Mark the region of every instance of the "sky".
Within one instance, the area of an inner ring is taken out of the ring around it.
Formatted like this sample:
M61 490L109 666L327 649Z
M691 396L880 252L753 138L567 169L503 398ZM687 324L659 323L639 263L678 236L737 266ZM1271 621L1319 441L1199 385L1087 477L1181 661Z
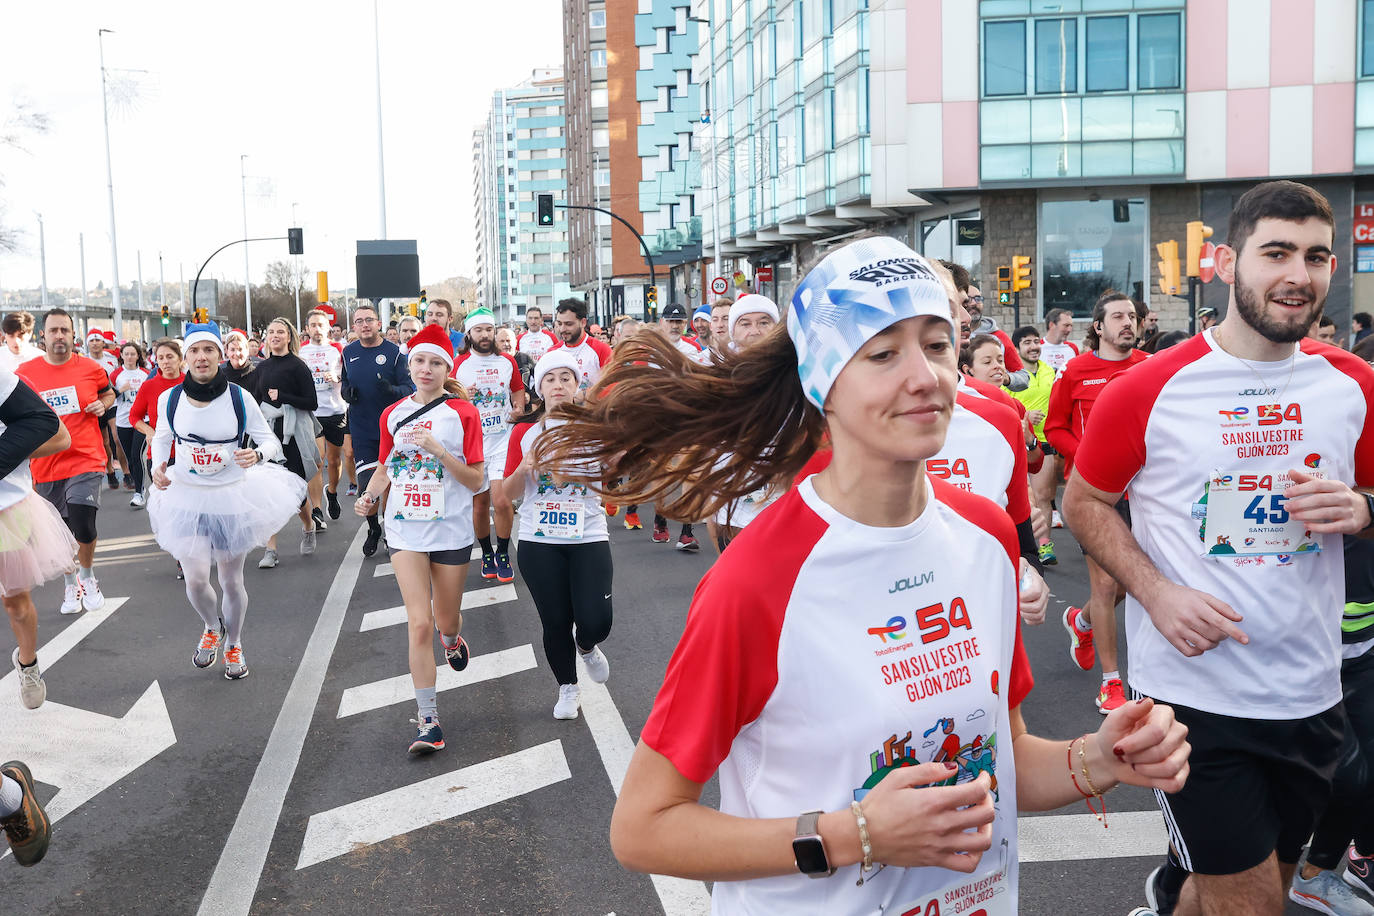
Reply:
M120 282L134 280L140 251L144 281L157 281L160 252L167 283L190 282L201 262L222 244L244 236L239 156L246 154L248 235L284 237L294 214L304 233L306 269L328 270L331 288L351 287L356 240L380 238L373 4L368 0L240 0L231 4L131 0L119 3L65 0L59 3L9 4L0 34L0 121L20 98L51 119L48 133L25 137L25 150L0 149L0 221L25 231L20 252L0 255L0 288L38 287L40 279L38 212L43 216L49 287L80 287L79 233L84 233L87 286L110 285L112 272L97 30L104 28L105 67L122 85L137 70L137 99L109 111ZM379 0L387 238L418 240L422 282L474 273L471 131L485 120L493 90L521 82L538 66L562 66L561 0ZM245 273L242 245L217 255L203 274L241 283ZM288 258L285 240L248 245L253 281L261 284L266 263Z

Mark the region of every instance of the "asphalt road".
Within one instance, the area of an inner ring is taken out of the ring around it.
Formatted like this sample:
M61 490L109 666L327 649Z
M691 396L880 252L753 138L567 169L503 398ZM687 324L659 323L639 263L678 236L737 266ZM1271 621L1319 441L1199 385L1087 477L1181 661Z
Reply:
M384 557L361 559L359 523L349 511L322 536L316 556L298 557L293 535L282 537L282 566L246 574L252 605L243 643L252 674L238 683L188 663L200 630L169 558L151 541L145 513L129 511L123 495L107 494L97 566L108 610L72 618L59 616L60 584L36 593L49 702L33 713L19 708L13 677L0 681L0 758L26 757L60 817L47 860L30 870L0 859L0 899L7 914L265 914L398 912L636 914L705 912L707 889L702 883L647 878L622 871L610 853L606 831L622 773L681 629L692 590L713 559L708 551L686 555L612 522L617 620L606 649L613 674L604 689L583 679L583 716L570 723L551 718L557 687L543 660L537 616L518 578L512 587L479 579L473 566L463 628L475 656L464 678L440 678L439 707L448 747L426 758L407 756L414 712L395 582ZM1110 794L1107 831L1080 806L1022 818L1021 913L1123 914L1143 901L1142 882L1163 851L1162 824L1149 794L1125 787ZM1072 667L1056 614L1086 597L1086 571L1067 531L1056 531L1061 563L1047 575L1055 596L1046 626L1024 632L1037 683L1023 710L1032 732L1065 739L1096 728L1095 677ZM0 658L8 660L14 638L0 629Z

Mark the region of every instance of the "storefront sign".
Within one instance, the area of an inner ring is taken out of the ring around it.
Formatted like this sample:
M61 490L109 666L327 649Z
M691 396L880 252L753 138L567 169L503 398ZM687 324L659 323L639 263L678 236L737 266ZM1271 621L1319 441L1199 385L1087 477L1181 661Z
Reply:
M1355 242L1374 242L1374 204L1356 204L1355 209L1353 228L1353 238Z
M1093 248L1091 249L1072 249L1068 251L1069 263L1069 273L1073 274L1078 273L1103 272L1103 248Z
M980 219L956 220L955 244L963 246L983 246L985 235L984 221Z
M1374 273L1374 246L1357 246L1355 249L1355 273Z

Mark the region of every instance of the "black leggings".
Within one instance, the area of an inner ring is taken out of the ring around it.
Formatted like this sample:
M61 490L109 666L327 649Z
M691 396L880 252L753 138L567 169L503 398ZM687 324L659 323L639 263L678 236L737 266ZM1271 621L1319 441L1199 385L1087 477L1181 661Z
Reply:
M129 473L136 491L142 493L144 485L144 452L146 437L138 430L132 427L117 427L119 442L127 459Z
M1309 862L1316 867L1331 870L1337 868L1352 838L1361 856L1374 854L1374 802L1370 790L1374 772L1374 650L1361 656L1343 661L1341 675L1347 723L1342 752L1334 778L1331 800L1314 833L1309 852Z
M550 544L520 539L517 554L518 565L523 580L533 599L542 623L544 651L559 685L577 683L573 629L576 624L578 648L589 651L608 637L612 624L611 590L613 570L609 541L582 544Z

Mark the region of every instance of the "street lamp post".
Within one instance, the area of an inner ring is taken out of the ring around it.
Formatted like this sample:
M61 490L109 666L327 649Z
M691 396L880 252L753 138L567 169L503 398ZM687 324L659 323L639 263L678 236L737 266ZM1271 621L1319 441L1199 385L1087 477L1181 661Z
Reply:
M45 243L43 219L42 214L36 212L39 228L40 254L41 286L40 290L42 307L46 309L49 303L46 276L46 266Z
M103 35L113 31L106 29L98 29L98 42L100 50L100 63L107 176L109 231L111 248L112 304L114 325L122 327L122 315L118 266L117 240L108 115L108 100L106 84L106 71L103 58Z
M245 270L245 329L248 334L252 335L251 306L251 271L248 248L244 245ZM240 157L241 169L241 182L243 217L243 235L245 239L249 237L248 226L245 163L247 155L242 153Z
M300 289L301 276L300 278L300 257L295 255L294 260L295 268L292 279L294 288L295 304L296 327L299 333L301 326ZM292 227L297 229L296 210L298 204L294 201L292 204Z

